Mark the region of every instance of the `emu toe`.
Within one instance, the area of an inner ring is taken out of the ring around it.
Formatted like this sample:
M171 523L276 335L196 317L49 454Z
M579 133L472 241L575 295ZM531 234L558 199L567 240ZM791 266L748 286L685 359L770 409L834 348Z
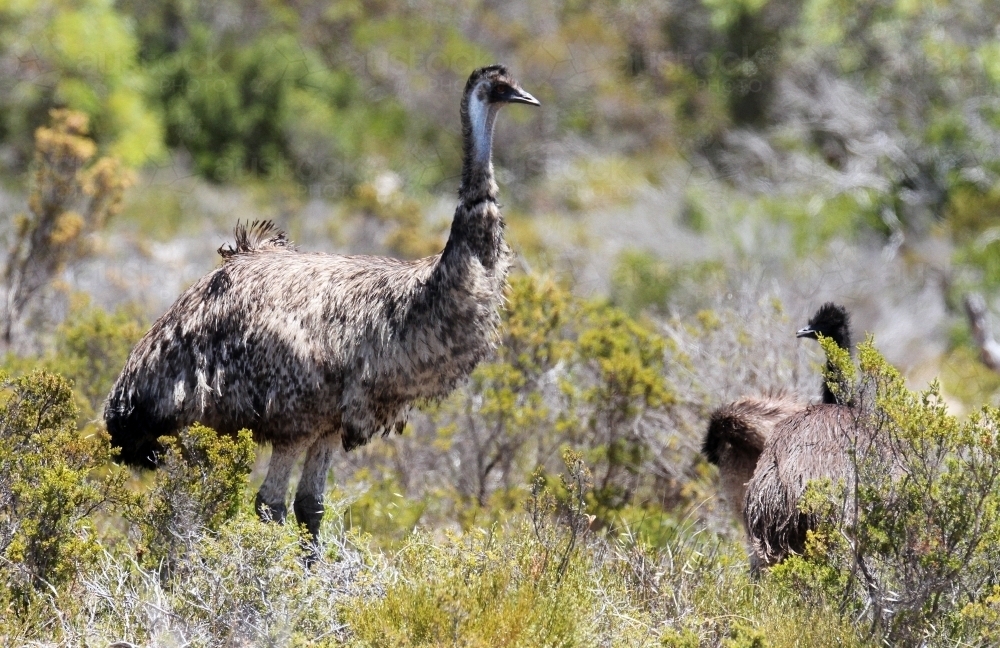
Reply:
M309 542L306 548L305 563L308 568L318 559L319 554L318 543L318 537L320 525L325 509L322 498L315 495L296 495L293 506L295 515L298 523L305 526L310 538Z

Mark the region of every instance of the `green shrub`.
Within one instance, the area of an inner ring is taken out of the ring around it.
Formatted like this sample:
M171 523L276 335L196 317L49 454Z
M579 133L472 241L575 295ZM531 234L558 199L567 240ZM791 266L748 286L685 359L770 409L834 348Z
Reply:
M970 640L980 629L976 619L985 619L1000 557L996 549L1000 540L1000 411L987 406L964 421L948 414L937 381L920 394L908 390L901 375L883 359L870 340L859 346L860 369L859 416L872 430L873 440L856 448L857 488L844 488L835 484L814 485L804 505L824 521L807 548L812 566L795 559L775 572L778 578L805 589L818 600L839 603L885 642L912 645L927 641L935 643ZM841 511L851 511L845 519Z
M531 277L516 277L511 280L510 305L504 316L504 336L494 361L478 365L468 385L431 413L433 417L427 431L434 435L423 443L456 458L443 466L464 507L478 511L499 492L500 500L515 505L525 498L524 477L539 467L555 476L562 467L558 459L565 447L579 450L594 472L597 487L588 495L601 524L611 524L614 511L635 501L656 498L646 469L652 460L665 461L674 457L653 457L649 441L652 429L678 405L679 398L665 377L670 362L676 359L676 347L645 324L605 302L580 300L553 282Z
M103 402L127 359L129 353L145 331L140 319L131 309L121 308L112 313L86 303L74 305L66 320L57 328L55 350L45 363L50 370L72 380L80 412L80 421L90 421L103 415Z
M941 374L940 378L945 392L950 397L959 399L962 403L971 408L979 408L983 403L998 404L997 397L1000 392L1000 375L985 365L979 356L979 352L970 338L948 352L942 362ZM963 322L963 330L967 333L968 329Z
M595 469L593 497L597 506L594 512L608 523L609 512L620 508L632 501L641 481L642 467L647 463L649 447L639 425L650 412L666 410L677 401L665 378L667 341L621 311L602 304L594 304L584 309L576 350L579 364L564 387L582 407L574 414L577 440L585 450L585 458Z
M0 92L0 137L13 145L24 161L30 159L31 137L51 108L61 107L87 114L94 123L95 139L109 154L134 167L164 157L163 132L160 118L146 101L149 79L139 64L137 43L130 28L130 18L120 13L116 5L102 0L42 0L30 3L0 2L0 56L13 58L15 66L4 76L17 87L17 92Z
M439 544L423 534L416 534L394 559L401 577L387 587L383 597L347 601L342 609L342 616L353 632L358 646L424 646L445 645L496 646L587 645L591 631L587 611L593 600L588 587L587 570L581 563L572 564L563 578L555 580L554 563L545 564L543 552L528 528L521 527L507 532L477 529L462 536L450 534Z
M964 243L957 248L954 256L957 264L965 266L971 270L974 275L974 284L980 287L979 289L992 292L1000 286L1000 230L994 228L985 231L977 237Z
M18 214L14 219L13 244L4 262L0 279L3 283L3 314L0 342L9 349L21 321L32 315L43 321L45 316L34 308L51 289L51 285L68 266L90 256L92 252L89 235L103 227L108 220L120 211L124 192L133 183L133 176L115 158L105 157L92 161L97 149L95 142L89 136L89 119L85 113L62 109L50 111L51 126L38 128L35 133L34 170L27 214Z
M594 604L586 558L581 555L585 533L591 519L584 514L589 475L578 453L566 454L567 474L563 476L562 487L568 495L568 505L562 510L544 485L544 477L536 476L529 507L531 523L506 530L499 527L473 530L463 536L447 533L443 544L434 543L425 534L415 533L396 558L402 577L377 600L351 601L342 610L361 645L389 645L408 646L452 644L491 646L586 645L596 628L589 608Z
M635 250L624 252L619 256L612 275L612 301L621 308L634 315L649 307L660 309L666 305L671 294L677 288L678 278L664 262L648 252Z
M177 51L164 54L156 68L158 92L165 116L167 145L184 147L192 154L196 172L216 182L238 182L244 178L271 177L280 181L322 185L326 198L349 196L355 185L366 177L365 157L388 147L407 130L406 114L395 101L367 102L363 86L350 71L328 65L326 59L292 34L276 30L247 39L226 38L192 19L189 33Z
M254 443L249 430L241 430L235 438L217 434L209 428L196 424L183 430L175 437L160 437L166 451L160 456L152 488L145 494L140 505L128 514L142 531L142 550L144 563L151 566L162 565L166 572L170 571L184 553L204 535L216 533L227 520L233 519L246 504L250 470L254 462Z
M94 527L94 513L113 504L121 504L129 499L124 490L125 470L108 466L111 456L110 442L106 434L92 428L83 432L77 431L77 412L69 383L59 376L38 371L12 381L0 373L0 609L9 606L15 615L26 610L39 594L72 608L72 601L82 573L94 563L100 548Z
M106 645L113 640L126 640L139 645L244 646L341 646L347 633L338 618L338 604L349 596L373 598L378 595L378 578L363 578L366 557L339 528L324 539L328 549L310 569L304 566L303 539L295 525L263 523L248 511L222 523L214 532L197 534L184 553L177 556L169 575L158 569L148 569L125 551L106 551L89 577L79 613L64 620L67 645Z
M511 282L510 307L505 314L504 339L495 362L480 365L473 374L470 386L470 398L461 405L468 414L474 414L478 420L473 429L468 418L456 432L481 436L479 468L473 478L475 502L483 506L489 497L492 473L496 472L503 487L508 490L519 487L520 476L528 474L534 466L528 452L533 445L543 453L560 443L547 432L564 427L566 414L558 409L559 401L553 403L545 398L548 375L558 363L571 360L572 343L568 338L576 309L568 293L553 282L519 277Z
M352 501L344 512L344 521L346 529L359 531L372 536L374 542L382 546L389 546L404 542L420 521L427 507L427 499L414 499L401 494L406 491L395 480L387 479L370 485L364 493ZM364 475L358 475L359 481L365 481Z
M177 556L169 581L165 585L173 613L208 640L204 645L232 645L251 641L263 646L278 643L305 645L329 630L334 606L314 600L324 594L321 581L309 578L302 551L303 544L294 525L266 524L245 513L237 515L212 529L196 534L185 555Z

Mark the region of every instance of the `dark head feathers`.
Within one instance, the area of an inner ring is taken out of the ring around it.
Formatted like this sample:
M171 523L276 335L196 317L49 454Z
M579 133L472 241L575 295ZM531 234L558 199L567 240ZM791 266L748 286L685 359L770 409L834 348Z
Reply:
M502 78L506 79L510 78L507 68L504 65L498 64L482 67L477 69L472 72L467 82L464 92L467 94L482 78L487 77Z
M289 242L285 233L281 230L270 220L259 221L255 220L248 225L238 222L234 229L235 247L231 245L220 246L218 253L227 260L237 255L248 254L264 250L275 249L287 249L291 251L295 249Z
M490 104L497 105L517 103L539 106L539 101L523 89L515 78L511 76L505 66L497 64L477 69L470 76L467 82L463 97L462 106L465 113L472 92L482 80L488 81L488 92L487 97Z
M721 460L722 448L727 441L734 427L736 427L727 412L716 410L711 416L707 432L702 445L702 453L711 464L715 465L719 465Z
M797 332L797 337L817 339L819 335L833 339L842 349L850 349L851 343L850 317L846 309L842 306L829 302L820 307L809 321L807 326Z

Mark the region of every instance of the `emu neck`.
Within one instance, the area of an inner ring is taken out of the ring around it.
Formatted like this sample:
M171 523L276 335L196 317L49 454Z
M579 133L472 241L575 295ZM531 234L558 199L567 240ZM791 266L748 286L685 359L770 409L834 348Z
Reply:
M822 403L827 404L845 404L841 400L830 387L831 381L843 388L845 387L843 377L837 368L833 364L828 362L825 373L823 384Z
M848 405L852 404L845 399L850 392L847 379L836 365L828 360L826 365L825 378L823 385L822 403L827 404ZM847 349L850 353L851 347L851 340L849 334L845 333L841 333L831 336L834 342L842 349ZM838 396L830 387L831 382L839 387L840 392L843 396Z
M459 197L463 205L473 205L484 200L497 201L497 187L495 183L491 158L494 127L499 106L490 103L480 96L484 91L477 85L462 98L461 113L463 144L463 158L462 179L459 191Z
M493 270L504 256L509 253L503 240L503 222L497 203L498 188L495 182L491 158L493 131L498 107L477 97L478 87L470 90L463 99L461 111L463 142L463 158L462 179L459 191L459 204L455 213L448 242L442 260L446 263L454 259L455 255L470 255L475 257L488 269Z

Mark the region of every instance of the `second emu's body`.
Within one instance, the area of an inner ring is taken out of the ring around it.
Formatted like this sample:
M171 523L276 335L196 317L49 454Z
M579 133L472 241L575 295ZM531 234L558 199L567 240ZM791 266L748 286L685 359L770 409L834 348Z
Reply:
M719 468L723 490L736 517L742 520L749 539L754 570L777 563L790 553L801 553L813 521L797 507L809 480L825 478L848 481L854 478L850 454L866 432L859 411L842 399L852 391L828 360L827 372L837 384L835 391L824 379L822 403L808 407L784 393L742 398L713 412L702 449L707 459ZM819 309L797 336L814 339L821 335L831 338L841 348L849 350L851 346L849 315L842 307L829 303Z
M803 409L779 423L762 449L752 478L747 484L744 505L744 522L750 539L753 565L758 568L774 565L792 553L803 553L808 533L815 521L798 507L809 481L826 478L851 483L854 478L854 468L850 453L855 448L862 450L866 428L861 413L848 399L852 389L828 359L827 379L823 383L823 402ZM841 349L851 350L849 315L843 307L828 303L821 307L797 336L816 339L819 335L831 338Z
M308 454L295 499L295 515L315 536L321 517L326 477L338 439L346 451L368 442L374 435L402 429L407 408L415 399L444 397L494 346L511 254L504 238L491 159L493 127L498 109L507 102L538 104L500 65L476 70L468 80L461 104L464 156L459 200L447 245L441 254L412 262L372 256L346 256L298 252L268 223L247 230L237 226L235 248L220 250L226 262L187 289L134 348L106 403L105 418L114 445L122 447L121 459L132 464L154 466L158 437L197 421L227 433L250 427L258 441L274 444L267 476L256 498L259 513L283 520L290 470L303 451Z

